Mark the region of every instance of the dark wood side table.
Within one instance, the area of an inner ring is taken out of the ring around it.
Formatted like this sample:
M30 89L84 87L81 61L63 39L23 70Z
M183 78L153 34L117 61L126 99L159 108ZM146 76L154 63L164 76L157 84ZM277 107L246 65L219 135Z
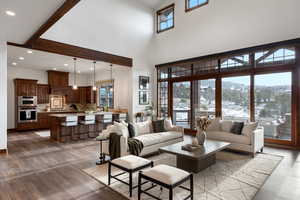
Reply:
M96 163L96 165L100 165L104 164L110 160L110 157L108 156L104 153L103 152L102 145L103 141L108 141L109 139L108 137L102 136L101 135L96 137L96 141L99 141L100 143L100 154L99 159Z

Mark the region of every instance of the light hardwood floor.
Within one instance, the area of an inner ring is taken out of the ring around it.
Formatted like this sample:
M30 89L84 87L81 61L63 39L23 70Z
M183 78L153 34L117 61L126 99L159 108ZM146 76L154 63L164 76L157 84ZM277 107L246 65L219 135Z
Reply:
M66 200L71 199L94 200L92 199L111 200L120 200L127 199L116 193L107 187L91 178L80 170L94 166L97 158L97 153L99 150L99 146L97 142L91 140L78 143L66 144L62 144L51 142L46 138L43 138L31 132L24 133L12 133L8 135L8 139L9 155L0 155L0 198L5 200L10 199L20 199L25 200L30 199L50 199L57 200L61 199ZM264 152L284 156L283 160L256 196L254 200L300 200L300 152L289 150L270 148L265 148Z

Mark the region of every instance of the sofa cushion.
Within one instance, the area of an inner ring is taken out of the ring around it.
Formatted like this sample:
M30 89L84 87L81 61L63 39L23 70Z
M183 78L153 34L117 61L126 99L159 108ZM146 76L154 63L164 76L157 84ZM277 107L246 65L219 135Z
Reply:
M169 116L168 118L164 120L164 126L165 130L169 131L170 130L174 127L172 123L172 120Z
M207 133L207 138L210 139L222 141L233 143L243 144L248 145L252 144L251 143L250 137L243 135L237 135L229 132L217 131L210 131L208 132Z
M228 120L222 120L221 122L220 120L221 126L221 131L228 132L230 132L233 124L233 122Z
M242 134L246 136L251 136L253 132L257 127L258 126L258 122L253 122L245 124L242 130Z
M164 124L164 120L154 120L156 121L152 121L152 125L153 131L154 133L165 132Z
M168 131L169 132L164 132L156 133L146 134L134 137L137 139L141 141L145 147L161 143L171 140L176 139L182 137L182 133L178 132Z
M151 121L145 121L147 122L143 122L135 123L133 124L135 128L136 137L137 136L147 134L151 132L151 123L152 125Z
M234 134L241 135L242 134L242 130L244 125L244 122L234 122L230 132Z
M220 124L220 118L216 118L212 120L210 125L207 127L206 131L220 131L220 127L221 129Z

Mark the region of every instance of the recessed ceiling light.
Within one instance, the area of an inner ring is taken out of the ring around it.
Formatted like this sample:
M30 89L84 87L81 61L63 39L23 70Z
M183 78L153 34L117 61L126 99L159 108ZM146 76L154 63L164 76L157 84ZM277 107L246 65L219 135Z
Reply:
M56 71L57 69L58 68L54 68L52 69Z
M27 51L28 54L32 54L34 52L30 50Z
M68 64L64 64L64 66L68 66Z
M24 60L24 57L19 57L20 60Z
M7 10L6 13L7 15L11 16L15 16L16 14L12 11Z
M16 66L18 64L15 62L13 62L12 65Z

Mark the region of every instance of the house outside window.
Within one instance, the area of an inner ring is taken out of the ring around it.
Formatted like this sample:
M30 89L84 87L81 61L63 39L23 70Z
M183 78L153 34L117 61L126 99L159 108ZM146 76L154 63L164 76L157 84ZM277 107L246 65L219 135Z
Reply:
M175 5L173 4L169 6L166 6L168 7L162 9L158 11L157 12L157 33L158 33L174 28L174 9Z

